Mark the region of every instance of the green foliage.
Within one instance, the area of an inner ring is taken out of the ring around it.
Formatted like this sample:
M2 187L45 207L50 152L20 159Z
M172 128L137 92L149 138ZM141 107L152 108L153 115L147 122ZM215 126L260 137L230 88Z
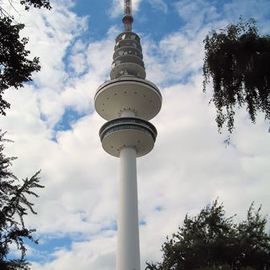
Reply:
M51 9L50 2L49 0L20 0L20 3L25 6L25 9L28 10L29 10L31 6L35 7L36 8L40 8L45 7L43 8Z
M214 201L214 203L201 210L197 216L193 217L186 216L182 227L179 227L178 232L172 235L162 246L163 256L161 263L148 263L146 269L151 270L181 270L192 269L196 270L217 269L249 270L256 269L270 269L270 236L265 232L266 218L260 215L261 208L255 210L253 204L250 207L247 214L247 219L238 224L234 222L234 217L226 218L223 205L218 203L218 201Z
M33 236L34 229L30 229L25 226L24 217L29 213L36 214L33 207L33 203L27 199L31 196L38 197L38 195L33 191L37 188L44 188L39 183L39 171L30 178L26 178L20 183L10 169L13 158L7 157L3 154L5 141L3 132L0 129L0 270L30 270L29 264L25 259L26 252L25 241L27 239L35 243L37 243ZM11 106L3 97L4 92L9 88L13 87L17 89L23 86L23 83L28 82L32 80L32 72L40 70L39 60L36 56L31 60L27 58L31 52L25 49L28 39L20 37L20 32L25 26L20 23L15 23L13 18L0 7L0 115L5 115L5 110ZM50 9L49 0L21 0L20 2L28 11L31 6L37 8L43 7ZM16 246L21 255L17 258L11 259L10 253L12 249L10 248ZM12 0L8 1L12 6Z
M264 113L266 119L270 119L270 36L260 36L254 20L250 19L247 23L242 21L235 25L231 24L219 32L214 31L204 39L205 45L205 56L203 69L204 81L204 91L211 78L213 82L213 101L217 110L216 121L220 132L225 122L230 133L234 130L234 121L235 109L239 107L246 106L251 121L255 123L257 111Z
M22 184L18 184L18 180L16 177L10 170L11 163L14 158L6 157L3 153L4 148L3 144L4 140L2 132L0 135L0 270L8 269L29 269L28 264L25 260L26 250L24 240L28 239L33 242L37 243L32 234L35 230L27 228L24 223L24 216L29 213L36 214L33 208L33 204L28 200L28 196L39 197L33 190L37 188L43 188L43 186L39 184L39 172L36 173L30 178L23 179ZM17 259L9 259L8 256L10 251L10 247L15 244L22 255Z
M11 17L0 7L0 115L5 115L5 110L9 108L10 104L2 97L4 93L8 88L13 87L17 89L23 86L23 83L28 82L32 80L32 73L40 70L39 60L36 56L32 60L28 58L30 51L26 50L25 47L28 42L28 39L24 37L22 39L20 36L20 31L24 28L24 24L20 23L15 23L13 18ZM31 6L38 8L44 7L49 9L51 8L49 0L21 0L20 3L26 7L24 8L28 11ZM12 4L12 1L9 2Z
M0 19L0 114L6 115L5 114L4 110L10 107L10 105L7 101L3 99L3 95L4 91L10 87L14 87L17 88L22 87L24 82L31 81L31 76L32 72L40 70L39 61L36 57L32 60L27 59L28 54L29 56L30 51L26 50L25 46L29 40L25 38L20 39L19 32L24 28L24 24L13 24L13 20L8 17L4 17Z

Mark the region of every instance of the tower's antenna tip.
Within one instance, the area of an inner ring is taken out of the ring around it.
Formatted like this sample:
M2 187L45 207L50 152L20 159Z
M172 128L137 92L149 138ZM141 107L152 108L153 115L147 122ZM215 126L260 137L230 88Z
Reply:
M132 0L125 0L124 5L124 16L122 20L124 24L124 27L125 31L129 31L128 32L132 31L133 16L132 15Z

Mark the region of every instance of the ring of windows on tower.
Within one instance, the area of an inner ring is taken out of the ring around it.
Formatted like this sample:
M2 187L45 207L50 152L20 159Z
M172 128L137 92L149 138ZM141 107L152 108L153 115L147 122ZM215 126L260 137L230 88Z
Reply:
M116 38L116 43L121 40L135 40L140 43L140 38L136 33L132 32L123 32L119 34Z
M133 76L144 79L146 78L145 68L143 60L142 50L140 42L140 39L138 35L132 32L123 32L117 36L116 40L116 44L114 48L114 52L113 59L111 74L111 79L116 79L122 76Z
M120 56L128 55L132 55L141 58L139 59L143 59L143 57L142 53L139 49L135 48L132 48L128 46L124 46L126 47L122 47L118 49L116 49L113 55L113 59L115 59Z

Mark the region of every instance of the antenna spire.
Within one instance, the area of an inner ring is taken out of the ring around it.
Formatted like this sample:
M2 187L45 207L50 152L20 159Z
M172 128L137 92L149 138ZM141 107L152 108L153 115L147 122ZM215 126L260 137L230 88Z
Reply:
M124 30L127 32L131 32L132 30L133 17L132 16L132 0L124 0L124 16L122 20L122 21L124 24Z

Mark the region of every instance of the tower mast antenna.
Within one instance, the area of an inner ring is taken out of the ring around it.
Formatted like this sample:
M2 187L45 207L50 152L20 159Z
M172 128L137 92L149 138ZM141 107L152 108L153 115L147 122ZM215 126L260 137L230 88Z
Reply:
M124 16L122 20L122 21L124 24L124 30L127 32L131 32L132 30L133 17L132 14L132 0L124 0Z

